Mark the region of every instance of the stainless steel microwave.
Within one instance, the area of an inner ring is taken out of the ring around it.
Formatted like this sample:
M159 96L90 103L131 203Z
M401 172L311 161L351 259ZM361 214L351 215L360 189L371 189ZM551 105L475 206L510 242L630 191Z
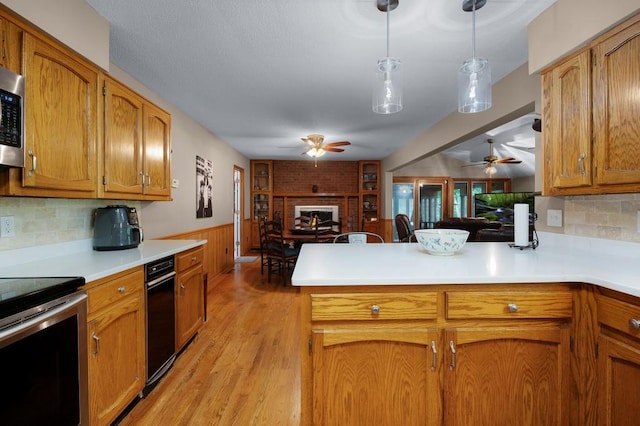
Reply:
M4 68L0 68L0 166L20 167L24 167L24 111L25 81L23 76L14 73Z

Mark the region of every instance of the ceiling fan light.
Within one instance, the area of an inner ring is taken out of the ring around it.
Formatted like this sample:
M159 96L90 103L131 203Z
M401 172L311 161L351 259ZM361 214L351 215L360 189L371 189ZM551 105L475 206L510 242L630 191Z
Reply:
M372 104L373 111L380 114L387 114L396 113L402 110L402 74L401 63L397 58L388 57L379 60L375 69L375 73Z
M491 165L490 165L486 167L485 166L484 173L490 176L496 174L497 170L495 166Z
M320 148L312 148L307 151L306 152L306 153L308 156L317 158L323 156L326 152L324 149Z

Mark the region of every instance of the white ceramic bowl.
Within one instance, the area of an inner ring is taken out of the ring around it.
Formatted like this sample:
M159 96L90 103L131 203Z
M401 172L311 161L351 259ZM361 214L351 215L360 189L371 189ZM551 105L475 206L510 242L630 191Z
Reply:
M469 235L469 231L457 229L419 229L415 231L415 235L418 242L429 254L436 255L452 255L461 249L465 244Z

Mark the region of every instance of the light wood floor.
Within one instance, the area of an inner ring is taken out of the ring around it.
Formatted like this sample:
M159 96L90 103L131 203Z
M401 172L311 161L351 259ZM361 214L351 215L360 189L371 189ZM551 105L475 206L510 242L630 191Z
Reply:
M266 274L262 278L258 260L252 263L237 263L231 271L209 281L207 304L208 318L196 338L179 357L170 371L147 397L139 402L120 424L128 425L300 425L299 294L298 289L283 285L280 276L272 277L272 284L267 283Z

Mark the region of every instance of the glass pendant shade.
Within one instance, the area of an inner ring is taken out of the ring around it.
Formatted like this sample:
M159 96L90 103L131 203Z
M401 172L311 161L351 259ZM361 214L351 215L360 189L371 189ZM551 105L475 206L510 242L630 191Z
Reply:
M387 114L396 113L402 110L402 82L401 63L397 58L387 57L378 61L375 71L372 104L373 111L380 114Z
M462 113L474 113L483 111L490 108L492 104L491 89L491 70L488 60L474 57L465 61L458 71L458 111Z

